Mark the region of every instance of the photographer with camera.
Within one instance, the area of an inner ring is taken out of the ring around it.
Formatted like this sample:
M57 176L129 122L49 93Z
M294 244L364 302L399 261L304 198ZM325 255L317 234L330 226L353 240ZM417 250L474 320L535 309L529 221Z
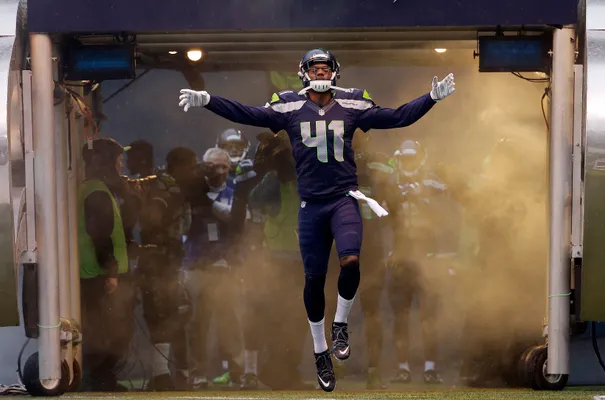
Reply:
M153 146L145 141L140 140L131 143L127 159L127 168L137 178L128 178L128 183L138 188L142 200L133 204L136 208L131 207L133 222L140 227L140 237L141 245L136 252L138 259L135 270L136 282L142 297L143 313L154 349L152 351L152 368L153 376L147 389L158 391L181 389L186 388L188 373L186 339L185 329L191 308L187 294L180 281L180 267L183 256L182 240L186 206L184 194L179 183L185 181L196 164L195 152L180 147L168 153L166 170L153 175ZM169 365L172 360L177 374L172 376Z
M190 325L189 337L190 357L193 367L191 383L194 389L204 388L208 386L207 375L207 344L208 332L213 314L218 324L219 352L229 358L230 375L235 378L240 376L239 366L232 361L242 352L239 322L234 311L237 286L229 260L232 254L234 236L230 224L234 190L227 185L227 179L231 165L229 153L220 148L209 148L203 156L203 163L195 168L186 185L185 194L191 209L191 223L185 243L185 252L186 286L192 298L194 312Z

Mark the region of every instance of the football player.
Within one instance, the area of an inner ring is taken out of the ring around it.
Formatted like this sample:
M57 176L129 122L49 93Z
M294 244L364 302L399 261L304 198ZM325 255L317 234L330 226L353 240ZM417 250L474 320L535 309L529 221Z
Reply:
M434 77L430 92L396 109L383 108L376 105L366 90L340 88L336 85L340 72L340 65L331 53L322 49L313 49L306 53L300 62L298 72L304 87L300 92L288 91L275 93L264 107L251 107L201 91L182 89L179 104L185 111L194 106L203 107L235 123L268 128L275 133L285 129L291 142L298 180L298 192L301 199L299 214L299 243L305 270L304 302L313 338L318 381L324 391L333 391L336 383L331 359L324 333L325 283L329 254L335 240L341 267L338 283L338 300L336 314L332 327L332 352L337 359L345 361L350 355L347 321L360 280L359 257L362 238L362 221L357 200L364 200L380 217L388 214L377 202L359 193L352 144L353 134L358 128L366 132L371 129L389 129L409 126L426 114L437 102L452 94L455 90L453 73L440 82Z
M434 281L441 278L439 264L435 256L439 250L438 234L443 227L443 221L447 219L442 204L447 188L431 170L426 167L427 152L417 141L405 140L394 155L394 164L396 168L394 191L388 198L389 209L393 217L395 246L390 264L391 272L388 285L389 301L395 315L394 334L399 368L391 382L398 383L409 383L411 379L409 360L410 337L409 332L410 314L414 297L418 298L425 358L425 363L423 375L425 383L443 383L435 365L437 354L437 330L436 321L438 306L438 300Z
M260 253L262 240L262 219L255 210L250 210L247 203L250 190L260 181L253 169L253 161L247 157L250 149L250 142L240 130L235 128L229 128L222 132L217 139L215 147L223 149L228 152L231 165L227 186L234 189L230 223L236 245L234 251L236 255L232 261L243 267L243 259L256 260L261 257ZM244 314L243 336L246 347L243 354L245 369L245 373L241 382L242 388L256 388L257 363L259 346L257 337L262 335L258 332L261 324L248 323L250 310L255 309L254 292L249 274L254 274L256 270L248 265L245 269L241 267L238 271L241 275L246 306ZM228 360L222 359L223 374L213 379L212 383L216 386L232 385L234 380L237 381L238 377L232 377L230 373L231 368ZM233 284L238 286L240 279L234 279ZM227 312L235 313L235 308ZM226 355L221 355L224 359ZM232 319L236 318L233 314Z
M153 175L153 146L145 141L140 140L131 143L127 159L127 165L130 172L138 178L132 180L140 185L144 194L144 201L139 208L138 222L142 247L138 252L138 260L135 271L136 281L140 289L143 308L143 315L148 327L150 339L155 348L152 352L153 377L149 383L148 389L159 391L182 389L187 388L188 374L186 335L186 329L191 308L179 279L182 256L182 227L187 207L179 182L181 169L187 171L195 166L195 154L192 162L177 155L183 152L178 148L168 153L166 171L158 171L158 175ZM171 350L174 355L174 364L177 373L172 377L169 366Z
M225 150L229 153L232 169L235 170L239 165L241 161L245 160L250 147L250 143L245 137L240 130L233 128L229 128L222 132L217 139L216 146Z

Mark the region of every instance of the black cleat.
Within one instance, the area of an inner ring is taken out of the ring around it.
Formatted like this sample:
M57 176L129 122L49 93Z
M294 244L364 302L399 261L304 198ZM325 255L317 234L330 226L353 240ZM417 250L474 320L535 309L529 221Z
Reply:
M390 382L393 383L406 383L406 384L411 382L411 372L407 369L401 368L396 371L396 372L393 378L391 378Z
M424 372L424 382L427 384L441 384L444 382L443 381L440 375L437 371L433 370L429 370Z
M241 379L240 388L243 390L257 390L258 388L258 379L256 375L248 373L249 374L244 374Z
M348 323L336 323L336 322L332 324L332 350L336 358L341 361L344 361L348 359L350 355L350 351L348 329Z
M317 370L317 375L319 386L326 392L331 392L334 390L336 383L336 379L331 358L330 352L327 350L319 354L315 354L315 362Z

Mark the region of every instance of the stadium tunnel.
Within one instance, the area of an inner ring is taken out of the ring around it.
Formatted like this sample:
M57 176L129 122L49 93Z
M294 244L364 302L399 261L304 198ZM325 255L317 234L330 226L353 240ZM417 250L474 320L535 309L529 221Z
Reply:
M1 85L6 107L0 133L0 166L2 239L1 286L0 326L24 325L27 338L36 338L38 351L25 363L23 382L31 394L52 396L76 389L78 382L81 339L77 237L77 186L81 171L78 149L106 124L107 105L137 81L152 80L152 71L165 70L180 74L190 87L200 90L208 87L207 76L224 71L268 71L276 73L275 81L281 83L279 72L292 70L305 50L320 46L332 50L346 68L387 68L427 66L441 71L451 67L482 67L484 71L518 72L519 48L507 47L516 38L533 40L537 64L529 66L550 76L549 166L550 170L548 300L545 305L544 341L548 343L527 348L518 362L521 384L539 389L563 389L569 373L569 331L582 331L583 322L604 320L602 284L605 280L605 272L601 267L605 250L598 243L605 233L600 212L602 193L602 104L597 77L603 66L599 49L605 1L581 2L577 27L568 25L574 22L554 17L551 25L537 18L530 24L459 23L465 27L431 28L409 28L414 25L402 21L400 29L387 26L287 30L204 26L171 26L135 23L140 29L132 32L127 18L109 23L104 18L84 28L87 19L53 15L43 21L39 7L29 3L31 22L26 19L28 4L24 1L7 1L0 6L2 24ZM100 92L105 82L118 81L110 95ZM482 37L493 38L494 47L478 49ZM68 1L63 9L91 16ZM16 277L22 269L21 300ZM529 79L544 81L544 74ZM472 54L479 49L478 60Z

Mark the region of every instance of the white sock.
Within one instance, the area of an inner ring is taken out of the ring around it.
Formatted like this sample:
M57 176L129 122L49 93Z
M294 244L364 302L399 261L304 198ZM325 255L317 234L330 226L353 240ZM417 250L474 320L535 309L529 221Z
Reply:
M319 354L328 350L325 334L325 327L324 325L325 321L325 317L321 321L317 322L311 322L309 319L309 323L313 340L313 345L315 354Z
M435 370L435 362L431 361L425 361L425 371Z
M355 297L351 300L347 300L342 297L338 295L337 305L335 317L333 322L340 323L347 323L349 313L350 313Z
M403 363L399 363L399 369L410 371L409 363L407 361Z
M156 350L153 351L152 364L153 375L158 376L171 373L168 367L168 359L170 348L170 344L166 343L155 344Z
M227 360L223 360L222 363L222 367L225 372L228 372L229 370L229 362Z
M178 372L184 377L188 379L189 377L189 370L185 369L179 369Z
M250 374L257 375L258 352L259 351L244 350L244 373L246 374Z

